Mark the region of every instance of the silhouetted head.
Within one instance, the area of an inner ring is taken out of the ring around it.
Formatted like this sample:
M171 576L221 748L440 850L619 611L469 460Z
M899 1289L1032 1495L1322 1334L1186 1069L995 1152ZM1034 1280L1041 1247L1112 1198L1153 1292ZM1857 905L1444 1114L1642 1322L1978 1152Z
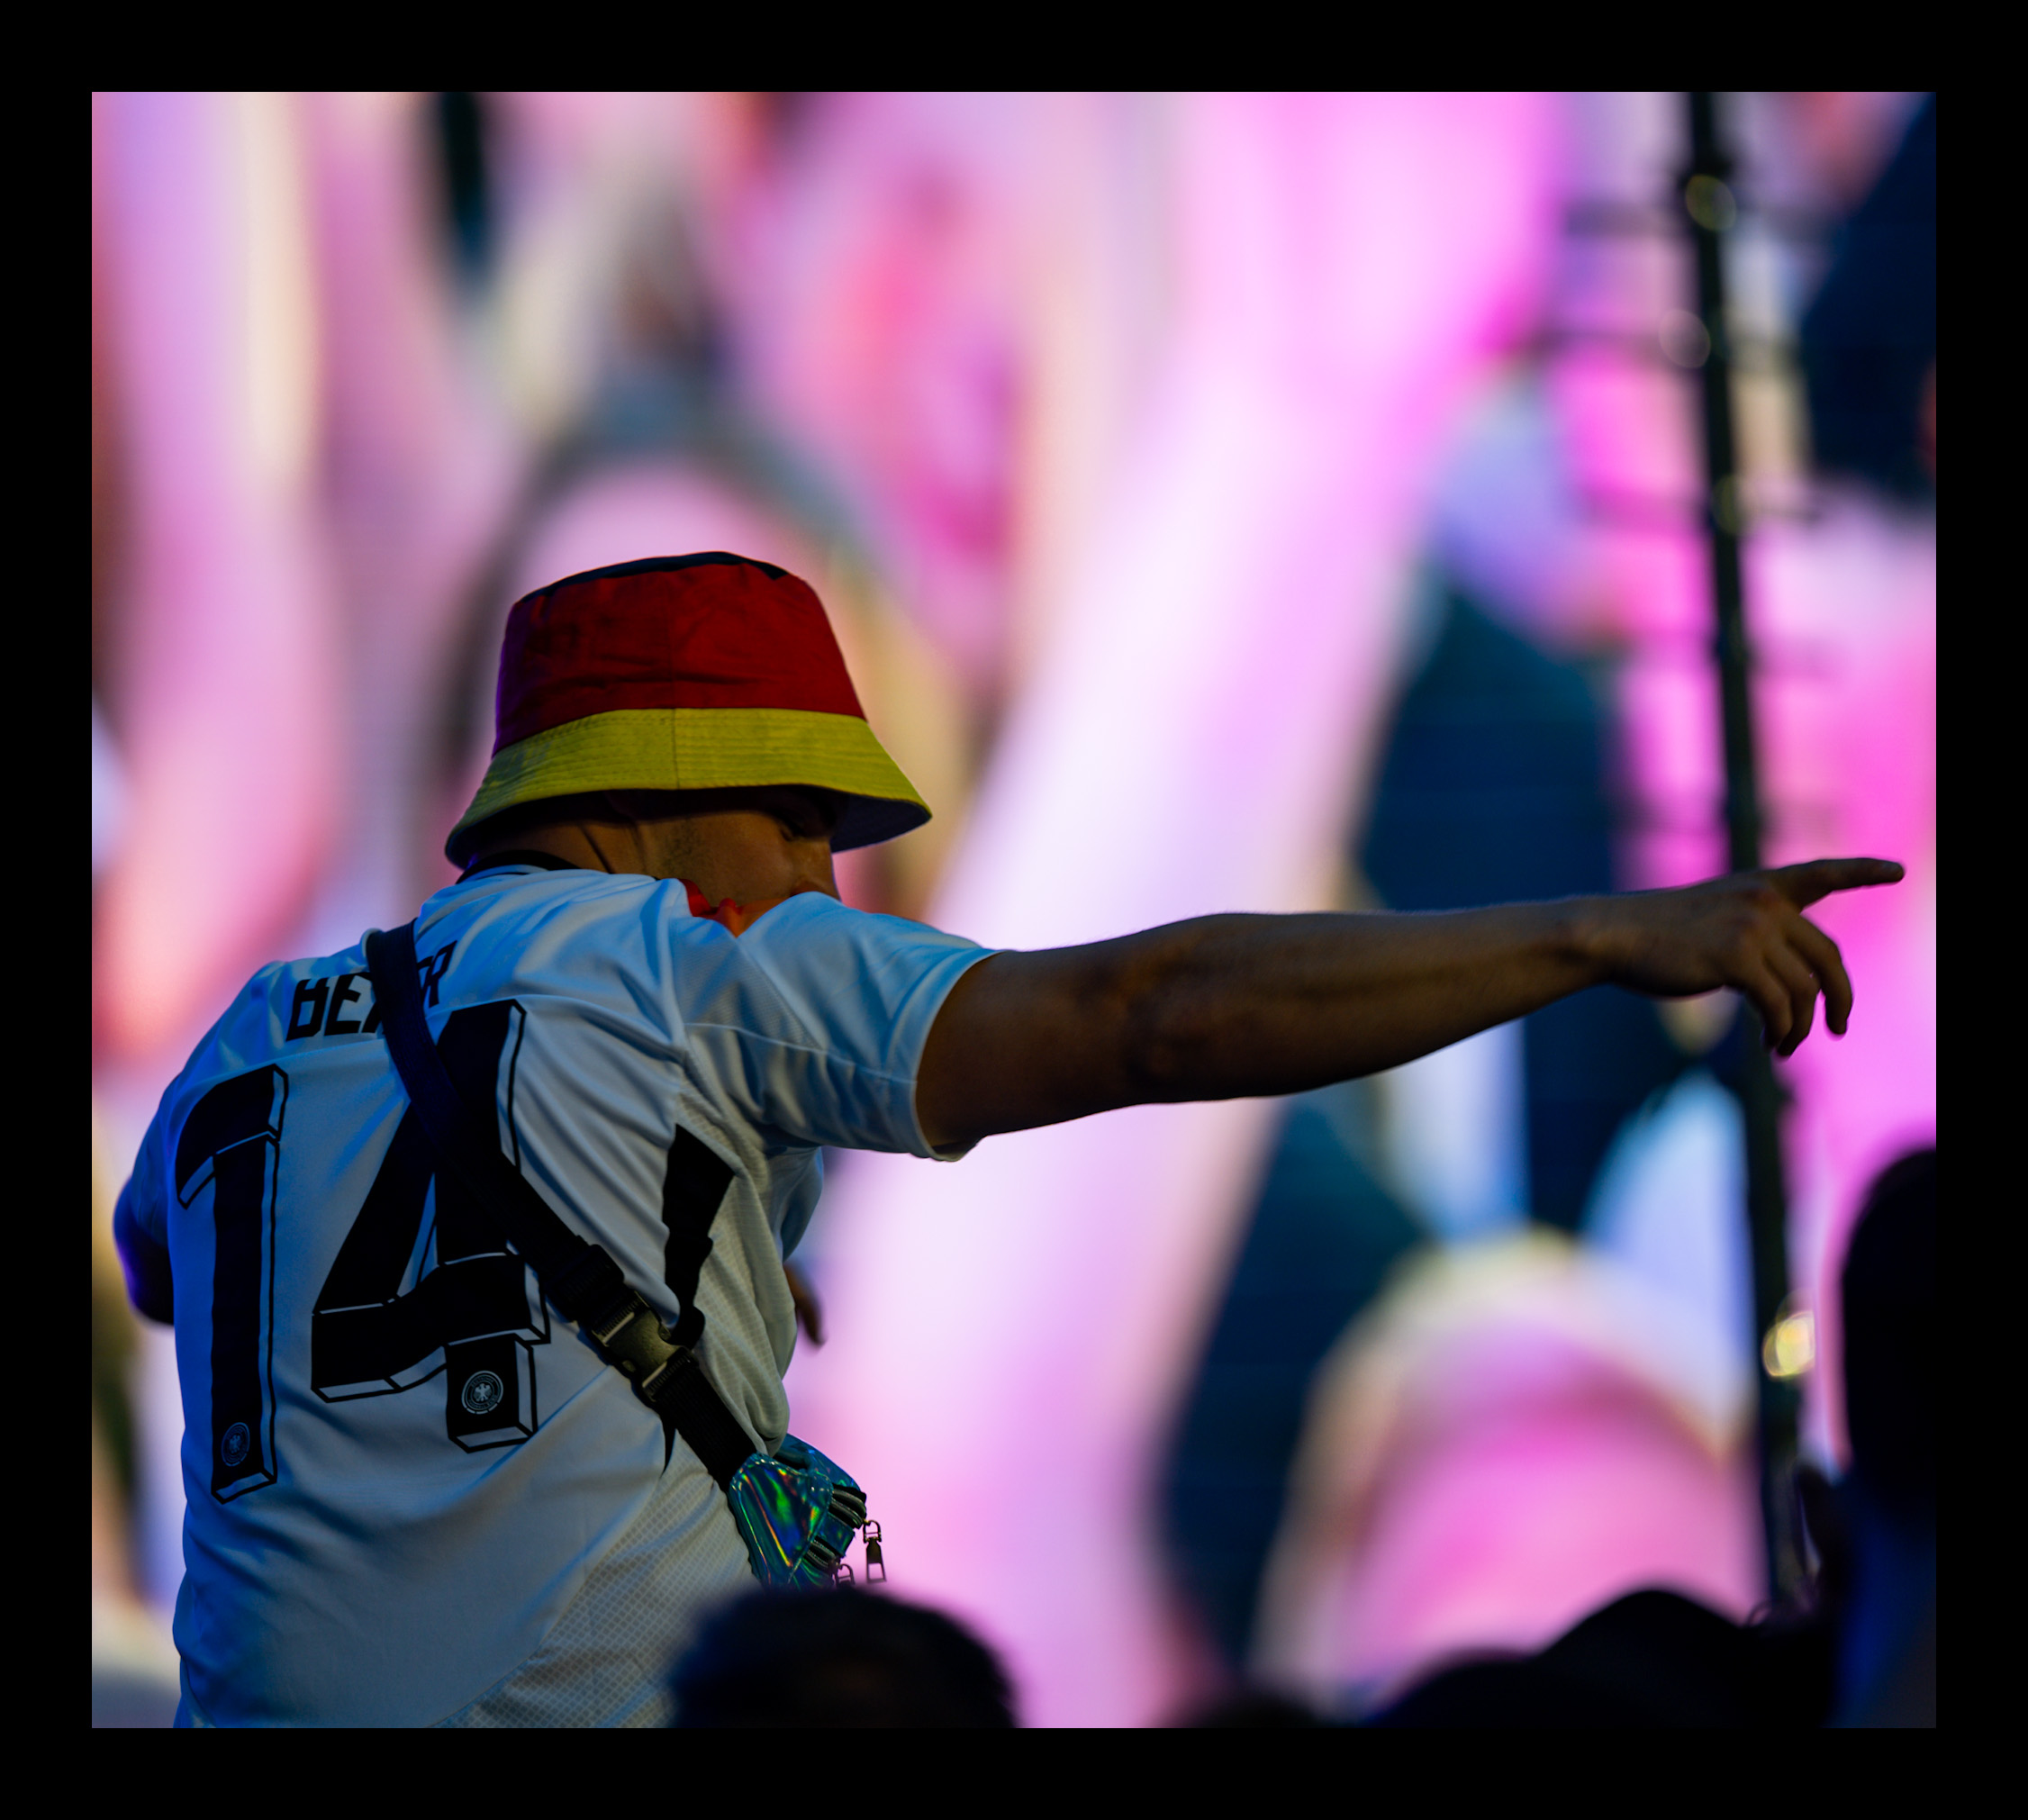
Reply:
M1308 1707L1290 1697L1263 1689L1244 1688L1192 1710L1175 1723L1175 1728L1201 1729L1263 1729L1322 1728L1330 1723Z
M941 1614L888 1597L849 1590L760 1591L743 1598L714 1616L673 1672L675 1727L916 1728L1011 1728L1017 1723L1007 1678L992 1653L960 1625Z
M1679 1728L1807 1727L1821 1723L1831 1698L1829 1636L1743 1628L1680 1594L1653 1588L1630 1594L1603 1607L1536 1656L1463 1663L1435 1676L1366 1724L1376 1728Z
M1932 1147L1905 1156L1877 1177L1854 1231L1842 1275L1843 1366L1846 1405L1854 1476L1882 1505L1913 1514L1934 1505L1936 1480L1936 1153Z

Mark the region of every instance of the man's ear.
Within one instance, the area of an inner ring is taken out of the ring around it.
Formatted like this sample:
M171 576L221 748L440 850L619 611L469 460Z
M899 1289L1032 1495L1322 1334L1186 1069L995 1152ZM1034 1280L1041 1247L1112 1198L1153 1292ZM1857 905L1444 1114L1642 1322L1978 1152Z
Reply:
M819 785L793 785L794 792L810 803L827 838L834 833L844 813L847 800L841 793Z

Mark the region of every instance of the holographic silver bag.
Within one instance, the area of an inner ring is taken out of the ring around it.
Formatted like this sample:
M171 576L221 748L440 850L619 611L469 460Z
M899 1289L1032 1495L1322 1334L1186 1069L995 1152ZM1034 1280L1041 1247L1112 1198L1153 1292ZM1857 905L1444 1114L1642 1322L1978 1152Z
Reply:
M772 1587L810 1587L849 1582L853 1571L842 1560L856 1534L865 1532L866 1580L874 1584L885 1579L879 1524L868 1520L865 1494L852 1478L827 1456L792 1435L786 1436L772 1456L756 1452L741 1464L727 1488L727 1497L757 1580Z

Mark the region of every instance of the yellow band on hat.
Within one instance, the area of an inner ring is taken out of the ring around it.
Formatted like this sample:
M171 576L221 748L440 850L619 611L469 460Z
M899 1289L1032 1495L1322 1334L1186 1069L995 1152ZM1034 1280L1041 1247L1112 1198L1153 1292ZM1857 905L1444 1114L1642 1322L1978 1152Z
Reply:
M455 865L465 863L467 836L482 821L508 809L557 796L620 789L680 791L799 784L835 791L849 799L831 843L837 851L895 837L929 819L928 807L862 719L850 715L773 708L617 710L573 720L513 743L495 753L475 799L448 838L445 850Z

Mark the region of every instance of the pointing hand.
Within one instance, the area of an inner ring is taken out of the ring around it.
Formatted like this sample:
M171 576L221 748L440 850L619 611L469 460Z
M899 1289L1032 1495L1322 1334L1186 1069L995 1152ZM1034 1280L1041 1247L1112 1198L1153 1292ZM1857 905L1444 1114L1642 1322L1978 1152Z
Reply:
M1634 893L1605 900L1599 949L1612 982L1652 996L1682 998L1729 986L1751 1000L1761 1014L1770 1046L1782 1057L1792 1055L1811 1028L1817 994L1823 993L1829 1029L1844 1035L1852 1006L1852 988L1835 943L1800 912L1831 892L1897 883L1905 870L1894 862L1867 858L1822 860L1771 870L1733 874L1682 889Z

